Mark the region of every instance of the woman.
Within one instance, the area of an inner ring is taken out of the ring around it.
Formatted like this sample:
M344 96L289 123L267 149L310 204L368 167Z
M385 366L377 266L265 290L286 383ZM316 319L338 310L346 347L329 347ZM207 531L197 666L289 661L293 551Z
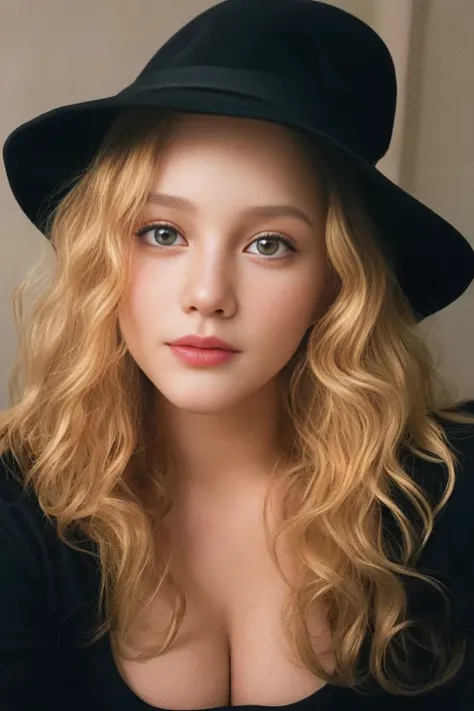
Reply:
M57 109L16 129L3 151L10 185L22 209L51 242L57 259L54 273L21 326L18 365L12 378L12 404L1 417L0 558L5 575L0 587L0 691L3 709L208 709L242 706L330 709L414 708L470 708L474 569L471 558L474 457L474 401L454 404L440 380L416 324L461 296L474 277L474 251L454 228L384 177L374 166L388 148L393 122L395 82L390 54L375 32L349 14L312 0L227 0L190 21L159 50L131 87L114 97Z

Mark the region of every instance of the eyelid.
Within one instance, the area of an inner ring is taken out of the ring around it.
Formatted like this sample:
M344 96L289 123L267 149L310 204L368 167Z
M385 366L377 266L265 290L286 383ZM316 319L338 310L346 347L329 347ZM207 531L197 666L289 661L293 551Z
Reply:
M182 232L178 226L170 222L164 221L156 221L156 220L148 223L144 223L141 227L139 227L135 234L137 236L144 233L144 232L153 228L166 227L171 227L175 229L179 232L182 233Z

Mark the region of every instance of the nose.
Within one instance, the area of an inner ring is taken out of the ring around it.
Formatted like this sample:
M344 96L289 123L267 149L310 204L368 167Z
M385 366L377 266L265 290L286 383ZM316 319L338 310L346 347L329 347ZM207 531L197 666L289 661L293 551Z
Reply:
M181 304L183 311L187 313L195 311L200 313L203 318L216 315L226 318L233 316L237 308L237 299L235 286L236 274L236 266L231 256L225 254L223 250L214 249L213 251L202 249L193 254L188 253L185 282L182 291Z

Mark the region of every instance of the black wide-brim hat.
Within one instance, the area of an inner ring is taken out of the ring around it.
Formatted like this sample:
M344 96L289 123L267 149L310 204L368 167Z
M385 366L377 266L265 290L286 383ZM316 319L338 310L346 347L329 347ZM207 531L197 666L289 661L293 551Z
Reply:
M354 168L365 204L382 240L381 245L419 322L449 305L463 294L474 278L474 248L452 225L390 180L375 165L386 154L392 137L397 93L395 69L387 46L372 28L346 11L314 0L226 0L206 10L187 23L158 50L133 83L114 96L58 107L21 125L9 135L2 149L7 177L14 196L24 213L45 234L46 219L69 189L74 176L79 176L91 162L113 121L125 110L141 107L155 107L185 112L224 115L272 121L299 131L311 139L326 142Z

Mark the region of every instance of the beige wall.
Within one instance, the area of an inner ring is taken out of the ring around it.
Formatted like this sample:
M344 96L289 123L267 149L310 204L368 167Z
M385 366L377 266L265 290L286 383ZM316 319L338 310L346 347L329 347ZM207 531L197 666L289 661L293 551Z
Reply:
M474 64L474 1L468 0L336 0L332 3L358 15L382 35L394 56L399 84L399 101L392 147L378 167L450 221L474 243L474 95L472 75ZM206 0L80 0L71 3L60 0L0 0L0 137L2 144L10 131L22 122L53 107L117 92L133 79L160 44L191 17L216 2ZM0 180L1 237L0 242L0 318L1 338L0 361L0 408L8 405L7 380L16 349L10 294L47 243L22 214L9 191L2 164ZM425 321L422 326L438 358L440 371L457 387L460 397L474 397L474 284L456 303Z

